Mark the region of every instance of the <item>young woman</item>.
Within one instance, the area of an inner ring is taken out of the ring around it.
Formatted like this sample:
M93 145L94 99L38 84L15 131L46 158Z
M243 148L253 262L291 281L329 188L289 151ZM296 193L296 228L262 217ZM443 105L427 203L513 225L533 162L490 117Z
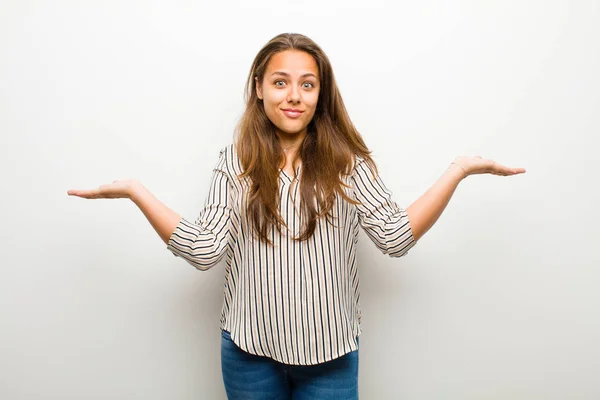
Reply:
M396 257L404 256L438 219L460 181L470 175L487 173L506 176L526 172L521 168L510 168L480 157L457 157L434 185L405 210L397 205L379 177L369 150L349 118L335 81L331 65L325 53L310 38L297 34L280 34L260 49L252 65L246 87L246 110L239 124L235 143L221 150L205 205L195 223L189 222L160 202L138 180L116 181L93 190L69 190L67 194L87 198L129 198L138 206L173 254L183 258L199 270L207 270L226 257L224 299L221 317L222 341L222 370L226 391L230 399L354 399L358 397L358 339L360 332L359 286L356 261L356 245L360 226L383 253Z

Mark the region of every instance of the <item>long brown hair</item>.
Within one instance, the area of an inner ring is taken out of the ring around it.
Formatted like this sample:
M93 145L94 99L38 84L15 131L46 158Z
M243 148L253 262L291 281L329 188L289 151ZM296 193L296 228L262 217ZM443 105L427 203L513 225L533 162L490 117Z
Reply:
M307 134L296 157L302 159L302 177L300 181L301 211L305 225L296 240L306 240L313 236L318 218L329 217L337 193L352 204L358 203L347 196L344 189L343 177L351 173L357 156L364 158L376 171L376 167L362 138L350 119L337 86L330 61L321 48L309 38L301 34L283 33L273 38L258 52L251 67L245 87L246 109L238 125L236 146L244 171L240 177L250 177L251 183L247 210L253 223L253 228L261 240L271 243L268 237L270 227L274 226L280 231L284 222L278 211L278 194L279 166L283 163L285 156L277 138L274 125L266 115L262 101L257 97L255 77L261 83L272 55L287 50L305 51L315 59L319 70L320 90L315 113L307 128Z

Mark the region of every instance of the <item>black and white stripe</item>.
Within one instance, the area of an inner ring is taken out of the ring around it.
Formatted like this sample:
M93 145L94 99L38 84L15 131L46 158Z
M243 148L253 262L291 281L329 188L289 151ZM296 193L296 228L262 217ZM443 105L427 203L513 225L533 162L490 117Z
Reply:
M333 224L321 219L318 223L314 234L308 241L298 242L291 238L300 232L302 220L299 210L299 185L282 170L280 174L279 210L289 230L280 234L272 229L273 247L253 237L246 210L249 180L237 177L243 170L233 144L222 150L214 170L209 193L203 209L193 224L182 218L166 246L176 256L180 256L199 270L208 270L226 256L224 298L221 316L221 328L231 332L231 338L240 348L250 353L269 357L286 364L311 365L332 360L358 348L356 339L360 332L359 281L356 260L356 248L360 225L382 253L396 258L405 255L415 244L406 211L395 203L379 176L375 175L364 160L358 158L352 175L347 178L349 196L359 201L360 205L353 205L337 197L332 210ZM298 180L303 178L299 167Z

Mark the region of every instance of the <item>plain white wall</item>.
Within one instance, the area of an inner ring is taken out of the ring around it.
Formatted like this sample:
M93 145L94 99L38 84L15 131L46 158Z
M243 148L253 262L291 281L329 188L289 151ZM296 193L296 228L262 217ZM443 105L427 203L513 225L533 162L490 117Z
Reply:
M225 399L220 370L218 320L222 300L223 264L203 274L171 255L136 206L125 200L87 200L66 196L69 188L91 188L118 179L137 178L162 201L191 220L200 211L219 149L231 142L234 127L243 109L243 86L254 55L272 37L281 32L301 32L316 40L329 55L350 115L374 152L382 177L401 205L407 207L432 185L456 155L478 155L529 171L517 177L473 176L462 182L442 217L406 258L387 259L362 235L360 246L363 320L359 390L363 399L596 399L600 394L599 256L597 147L600 130L600 9L598 1L324 1L278 2L109 1L101 2L12 0L1 2L0 23L1 241L0 264L0 399Z

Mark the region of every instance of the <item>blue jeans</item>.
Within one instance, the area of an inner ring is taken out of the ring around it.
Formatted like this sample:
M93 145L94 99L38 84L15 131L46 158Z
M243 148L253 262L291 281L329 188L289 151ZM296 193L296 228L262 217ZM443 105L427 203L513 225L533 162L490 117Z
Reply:
M291 365L284 364L267 357L259 356L248 353L239 348L231 339L229 332L222 330L221 354L222 374L227 395L229 400L264 400L275 400L292 399L296 400L319 399L354 400L358 399L358 349L343 356L325 363L307 366Z

